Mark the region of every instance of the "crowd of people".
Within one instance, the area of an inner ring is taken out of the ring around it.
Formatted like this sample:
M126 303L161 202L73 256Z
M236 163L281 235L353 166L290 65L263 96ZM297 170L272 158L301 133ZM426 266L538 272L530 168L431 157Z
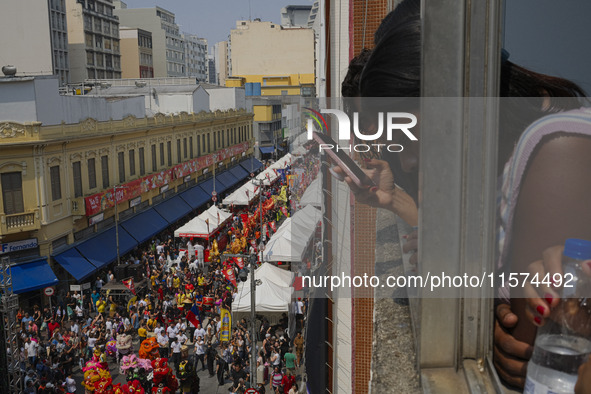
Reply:
M125 393L141 387L146 392L175 392L178 385L180 392L194 393L199 391L199 376L216 376L220 386L231 380L229 393L242 393L250 387L251 349L256 346L256 387L260 393L296 393L299 389L295 373L302 362L304 344L303 335L306 300L295 300L293 306L298 318L296 336L290 339L287 313L274 325L263 316L257 316L258 331L254 339L245 318L233 324L229 337L225 337L222 322L223 311L230 311L238 288L235 279L248 270L251 258L240 263L223 255L230 252L259 257L256 246L269 237L285 218L285 205L289 199L281 200L288 192L288 170L273 184L263 189L261 206L267 234L262 235L258 225L260 216L257 203L243 210L234 210L234 216L210 239L175 239L170 228L122 260L141 267L142 279L124 282L129 289L127 297L111 292L109 284L125 278L115 278L114 269L99 273L90 292L57 292L52 308L35 306L30 310L19 310L17 318L20 323L19 342L19 356L26 393L74 393L81 382L87 392L104 393ZM115 385L108 366L116 363L128 382ZM234 271L233 278L227 275L228 268ZM146 377L150 371L153 375L152 381Z

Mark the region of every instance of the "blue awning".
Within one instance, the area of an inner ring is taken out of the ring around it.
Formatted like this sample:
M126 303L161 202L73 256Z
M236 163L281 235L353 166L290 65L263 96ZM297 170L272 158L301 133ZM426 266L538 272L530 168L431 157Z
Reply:
M28 292L55 285L59 282L57 278L45 258L17 265L11 267L12 280L14 293L18 294Z
M242 161L239 163L247 172L252 173L253 173L259 170L263 165L259 160L253 157L252 158L246 159Z
M97 235L75 247L79 252L95 266L100 269L117 259L116 236L115 228L113 227L104 232ZM119 245L120 257L133 249L138 245L137 241L123 228L119 224Z
M154 208L167 222L171 224L176 222L183 217L189 213L192 209L180 196L176 196L159 204L154 207Z
M124 221L121 225L128 233L140 243L142 243L148 240L155 235L166 228L169 224L161 215L152 208Z
M249 172L246 171L242 166L238 165L236 165L228 170L234 177L238 179L238 181L241 181L249 176Z
M204 191L203 189L198 186L194 186L180 194L180 197L190 205L194 209L198 208L210 200L211 196Z
M230 188L237 184L240 181L235 177L234 177L230 171L226 171L220 174L216 174L216 180L218 179L228 188Z
M270 154L274 153L275 150L274 147L270 146L272 147L259 147L261 154Z
M97 268L89 262L86 258L82 256L76 248L72 248L55 256L54 259L68 272L78 281L82 281L82 280L96 272Z
M198 186L202 188L207 194L211 196L211 192L213 191L213 177L212 177L200 183ZM220 194L221 193L227 189L227 187L220 182L217 178L217 175L216 178L216 189L215 187L216 193Z

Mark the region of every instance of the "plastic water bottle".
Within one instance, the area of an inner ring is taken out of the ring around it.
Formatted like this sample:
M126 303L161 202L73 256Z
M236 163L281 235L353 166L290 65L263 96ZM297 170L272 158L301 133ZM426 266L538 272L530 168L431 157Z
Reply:
M531 394L559 394L574 393L579 366L587 360L591 352L591 278L582 271L581 263L585 260L591 260L591 242L577 239L568 239L565 244L562 267L563 271L560 304L552 310L550 318L543 327L538 328L533 354L528 366L527 375L524 393Z

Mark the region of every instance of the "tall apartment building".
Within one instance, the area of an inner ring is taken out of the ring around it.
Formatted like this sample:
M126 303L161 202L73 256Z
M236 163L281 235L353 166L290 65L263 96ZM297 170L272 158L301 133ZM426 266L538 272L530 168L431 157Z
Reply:
M217 75L217 81L219 85L224 86L226 85L226 80L230 74L229 73L229 64L230 60L228 54L228 41L224 41L216 43L214 51L215 55L215 67Z
M314 96L315 72L314 30L307 28L293 28L285 29L280 25L269 22L255 21L238 21L235 29L231 30L230 40L231 52L230 60L232 81L228 81L227 86L240 86L246 83L261 83L261 95L291 95Z
M112 0L66 0L66 8L70 62L70 76L72 82L82 82L86 79L121 78L121 64L119 30L119 22L117 17L113 15L114 6Z
M154 77L178 77L186 75L185 57L184 40L180 34L179 27L175 22L175 14L160 7L130 9L122 2L117 2L114 13L119 19L120 23L124 26L138 28L148 31L152 33L152 46L154 70Z
M208 51L207 40L188 33L183 33L182 36L184 41L185 57L185 62L186 76L190 77L194 77L201 82L206 82L208 78L207 72L208 66L208 62L207 55Z
M67 24L66 9L65 0L48 0L51 37L51 42L53 65L53 74L58 75L61 86L70 82L69 75L70 66L69 62Z
M121 52L122 78L154 78L153 58L152 45L152 36L151 32L136 28L120 27Z
M63 85L69 82L69 60L65 0L22 0L20 1L6 2L2 7L2 22L0 26L0 45L3 65L14 65L17 69L17 76L32 75L58 75L60 84Z
M212 55L208 55L207 60L207 71L208 77L207 82L211 84L217 84L217 77L215 61L215 57Z

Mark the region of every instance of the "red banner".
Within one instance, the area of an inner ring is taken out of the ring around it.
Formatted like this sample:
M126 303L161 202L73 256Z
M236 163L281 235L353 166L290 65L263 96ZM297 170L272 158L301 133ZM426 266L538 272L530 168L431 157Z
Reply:
M139 196L153 189L164 186L174 179L182 178L212 165L216 162L238 155L248 150L249 146L249 142L243 142L215 153L200 157L178 165L164 171L138 179L117 187L115 197L115 187L85 198L85 204L86 216L92 216L114 206L116 200L118 204Z
M127 183L116 188L112 188L85 198L86 215L91 216L114 206L115 201L119 203L129 200L142 195L144 193L156 188L161 187L167 184L172 180L173 174L172 168L156 174L150 175Z
M277 231L276 224L276 223L272 221L272 222L269 223L270 227L272 228L273 232L276 232Z
M242 257L233 257L234 261L238 268L242 270L243 268L244 270L244 262Z
M122 283L135 295L136 295L135 289L134 282L133 278L129 278L131 279L123 280L122 279Z
M281 207L281 212L287 217L289 217L289 213L286 207Z
M236 277L235 276L234 270L231 266L230 268L224 269L223 273L224 273L225 278L232 283L234 287L237 287Z

